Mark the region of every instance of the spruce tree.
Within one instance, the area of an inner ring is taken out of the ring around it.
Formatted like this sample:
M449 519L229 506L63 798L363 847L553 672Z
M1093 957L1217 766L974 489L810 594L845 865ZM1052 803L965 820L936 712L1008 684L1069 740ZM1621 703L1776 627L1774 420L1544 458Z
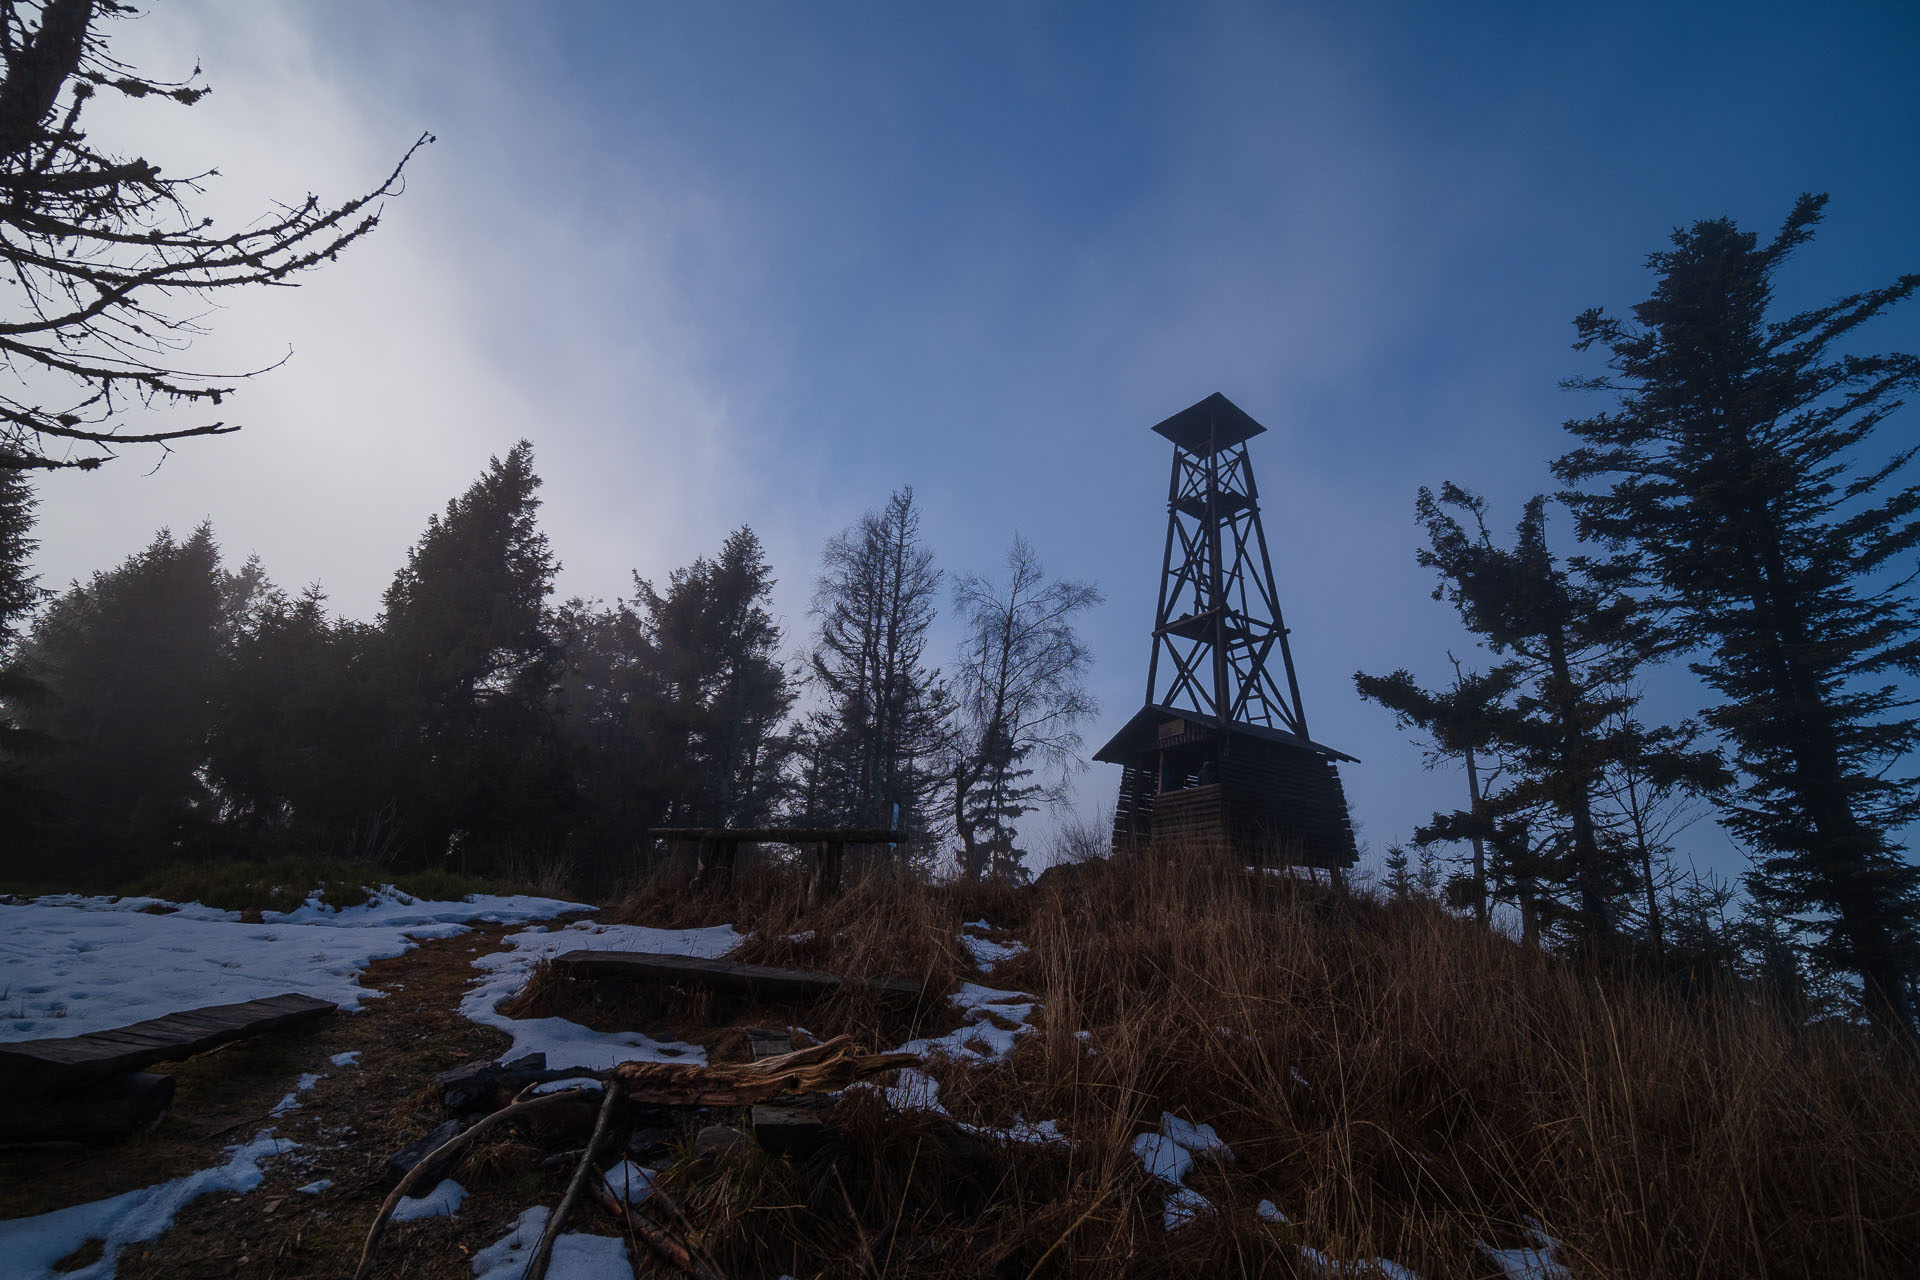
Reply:
M685 825L764 826L781 796L781 779L789 746L780 729L794 698L777 654L782 634L767 608L774 582L757 535L744 526L730 535L717 557L672 572L664 593L635 575L640 649L636 660L649 669L650 710L658 732L671 738L679 776L673 803L674 820Z
M1515 664L1503 664L1486 673L1465 674L1455 662L1455 682L1446 690L1425 691L1410 672L1402 669L1382 677L1355 672L1355 687L1362 697L1392 710L1401 729L1417 729L1429 739L1425 762L1430 769L1444 760L1458 756L1467 768L1469 803L1457 824L1473 851L1472 895L1477 919L1484 924L1488 919L1488 874L1485 849L1491 812L1485 804L1480 767L1494 746L1497 720L1511 713L1506 704L1521 673Z
M561 646L547 602L558 567L537 522L539 478L533 469L532 445L523 439L429 523L385 595L381 626L394 692L393 711L410 760L396 784L417 854L434 861L450 858L469 868L498 870L506 852L544 848L554 809L566 799L549 703L558 686Z
M1546 501L1538 496L1527 503L1511 549L1496 545L1486 525L1484 500L1449 483L1438 496L1422 488L1416 509L1430 541L1418 558L1440 575L1434 596L1452 601L1468 628L1505 660L1483 675L1457 676L1453 690L1427 692L1404 670L1384 677L1356 674L1357 689L1429 735L1438 754L1486 751L1499 777L1465 809L1439 814L1415 835L1418 847L1459 840L1476 841L1492 850L1485 875L1500 896L1512 898L1529 914L1545 906L1583 942L1610 941L1622 933L1623 900L1638 882L1647 847L1631 839L1636 817L1644 836L1646 815L1615 806L1622 770L1675 787L1711 787L1719 767L1710 753L1696 752L1684 731L1646 730L1633 718L1632 676L1658 652L1658 636L1631 597L1554 556L1547 542ZM1571 900L1564 914L1548 898L1555 890Z
M669 809L683 798L688 780L685 759L658 713L666 694L651 658L644 620L628 601L607 607L575 598L557 611L556 629L563 645L564 661L555 698L556 728L576 802L568 821L569 844L585 882L604 890L631 873L634 848L648 828L669 824Z
M31 536L37 500L24 472L0 468L0 826L15 832L15 840L24 840L32 826L45 818L43 799L33 763L46 747L45 739L21 723L26 710L44 699L46 691L18 662L18 642L33 609L45 595L30 565L38 543Z
M5 661L26 617L44 595L30 567L38 543L31 535L37 502L25 471L0 468L0 663Z
M37 620L23 647L24 669L49 692L43 702L25 708L24 725L50 740L42 768L55 810L39 842L43 854L60 856L63 878L101 882L131 874L139 864L192 850L214 817L203 768L220 664L230 639L226 584L211 528L204 524L182 542L163 530L144 551L58 596Z
M1900 481L1916 450L1898 446L1870 452L1878 431L1920 381L1920 359L1910 354L1858 355L1835 349L1865 323L1920 288L1919 274L1794 315L1774 316L1773 276L1820 222L1826 196L1802 196L1777 235L1765 243L1727 219L1696 222L1648 260L1658 280L1630 322L1594 308L1577 318L1578 348L1606 351L1610 374L1568 384L1618 396L1614 409L1566 424L1583 443L1556 462L1556 475L1581 489L1568 495L1583 534L1619 551L1612 571L1667 609L1677 638L1702 652L1692 669L1721 697L1706 718L1733 746L1742 784L1724 819L1759 855L1748 888L1764 906L1798 915L1817 932L1816 961L1858 975L1867 1014L1882 1031L1913 1023L1909 985L1920 957L1920 873L1904 856L1898 833L1920 816L1920 783L1899 765L1920 740L1911 694L1892 682L1896 673L1920 674L1920 620L1909 591L1920 534L1920 486Z
M827 705L823 713L808 717L803 748L803 801L812 820L874 828L893 824L922 836L939 824L934 792L941 782L936 764L947 743L952 701L939 672L925 661L942 576L921 539L911 486L893 493L883 511L871 512L827 543L812 606L819 625L809 667Z
M324 592L314 585L293 598L278 590L263 591L239 621L219 678L213 727L208 740L208 774L217 789L225 822L248 844L277 840L294 849L319 849L341 856L380 860L392 850L396 762L392 688L378 662L378 633L369 625L328 617Z

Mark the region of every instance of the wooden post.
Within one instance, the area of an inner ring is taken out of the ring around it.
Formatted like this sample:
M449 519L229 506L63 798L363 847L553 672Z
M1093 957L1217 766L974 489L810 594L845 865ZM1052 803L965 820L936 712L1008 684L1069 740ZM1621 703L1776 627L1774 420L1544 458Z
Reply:
M822 839L813 845L813 865L808 894L809 906L816 906L839 893L841 888L845 841L836 839Z
M697 840L696 888L701 891L729 892L732 887L737 840L723 834L714 833L701 835Z
M837 895L841 888L845 843L840 840L831 840L824 845L824 854L826 889L830 895Z

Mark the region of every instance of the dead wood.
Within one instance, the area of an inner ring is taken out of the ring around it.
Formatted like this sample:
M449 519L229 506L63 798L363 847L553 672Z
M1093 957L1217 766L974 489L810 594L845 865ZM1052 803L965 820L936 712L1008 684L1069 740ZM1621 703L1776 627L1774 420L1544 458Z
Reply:
M661 1261L698 1280L727 1280L718 1265L687 1237L672 1228L658 1222L638 1207L624 1203L602 1183L596 1183L592 1190L597 1200L606 1211L626 1226ZM665 1193L656 1187L649 1197L649 1202L664 1199Z
M161 1062L179 1061L240 1039L308 1022L335 1013L335 1003L294 992L267 998L182 1011L121 1027L73 1036L16 1042L0 1046L0 1093L10 1096L73 1092L110 1077Z
M523 1273L523 1280L545 1280L555 1243L589 1177L599 1177L594 1164L597 1153L605 1139L611 1119L618 1108L622 1095L621 1090L609 1083L603 1087L603 1098L592 1133L562 1199L545 1224L534 1251Z
M551 1077L605 1080L607 1093L641 1105L744 1107L782 1096L827 1093L887 1070L920 1065L920 1056L908 1053L869 1054L855 1045L851 1036L843 1035L818 1045L748 1064L703 1065L688 1063L626 1061L609 1071L581 1069L543 1073ZM505 1122L548 1107L577 1105L585 1090L573 1090L521 1098L480 1120L425 1156L388 1195L368 1232L353 1280L367 1280L376 1262L380 1241L398 1203L423 1180L423 1170L442 1164ZM580 1168L589 1166L601 1135L598 1126ZM614 1096L607 1096L600 1107L601 1126L614 1105ZM687 1271L690 1275L720 1277L709 1262L709 1271ZM565 1209L578 1192L570 1185Z
M613 1077L625 1086L630 1101L655 1105L686 1106L747 1106L785 1095L827 1093L886 1070L920 1065L920 1057L907 1053L869 1054L855 1047L851 1036L844 1035L815 1046L752 1063L711 1066L684 1063L624 1062L613 1068Z
M108 1078L76 1092L60 1096L17 1099L9 1097L9 1105L0 1108L0 1144L53 1142L114 1143L153 1128L169 1106L176 1088L172 1076L142 1072L131 1072Z
M400 1200L408 1195L423 1179L424 1172L448 1160L478 1139L510 1120L555 1104L572 1104L581 1090L571 1090L559 1093L542 1095L516 1102L483 1118L430 1153L401 1179L385 1200L368 1232L353 1280L368 1280L376 1263L381 1239Z

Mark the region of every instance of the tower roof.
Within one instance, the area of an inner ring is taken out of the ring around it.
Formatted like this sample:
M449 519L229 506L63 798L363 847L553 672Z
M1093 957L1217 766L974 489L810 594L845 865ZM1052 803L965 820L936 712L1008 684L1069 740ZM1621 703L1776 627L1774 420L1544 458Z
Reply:
M1213 452L1233 446L1264 432L1266 428L1220 393L1215 392L1196 404L1169 417L1151 429L1195 456L1205 457Z

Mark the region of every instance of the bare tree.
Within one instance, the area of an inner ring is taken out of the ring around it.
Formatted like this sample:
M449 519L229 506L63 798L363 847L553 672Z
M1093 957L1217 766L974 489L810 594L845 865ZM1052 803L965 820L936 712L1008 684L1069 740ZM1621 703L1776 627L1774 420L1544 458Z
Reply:
M405 165L431 135L422 135L374 190L337 206L310 195L297 204L281 205L237 230L221 234L188 204L217 171L167 178L145 158L119 156L95 144L81 126L85 107L103 91L191 106L209 91L195 71L183 82L152 81L111 56L99 24L137 12L118 0L0 0L0 233L0 258L9 300L0 330L0 368L9 378L0 395L0 469L94 468L129 443L156 445L238 429L218 420L122 432L115 420L130 408L174 404L218 406L236 381L265 370L223 375L187 368L179 356L202 329L208 293L242 285L287 286L377 226L384 197L400 192ZM49 406L31 399L54 385L66 387Z
M1077 727L1097 711L1097 704L1083 684L1092 657L1072 626L1075 615L1103 599L1094 585L1065 580L1049 581L1032 546L1017 534L1006 557L1007 579L997 584L971 573L957 580L954 598L967 630L956 677L959 722L953 742L950 771L952 814L966 874L973 879L1017 874L1020 865L1014 822L1040 804L1060 800L1082 744ZM1057 772L1053 778L1034 781L1035 766Z

